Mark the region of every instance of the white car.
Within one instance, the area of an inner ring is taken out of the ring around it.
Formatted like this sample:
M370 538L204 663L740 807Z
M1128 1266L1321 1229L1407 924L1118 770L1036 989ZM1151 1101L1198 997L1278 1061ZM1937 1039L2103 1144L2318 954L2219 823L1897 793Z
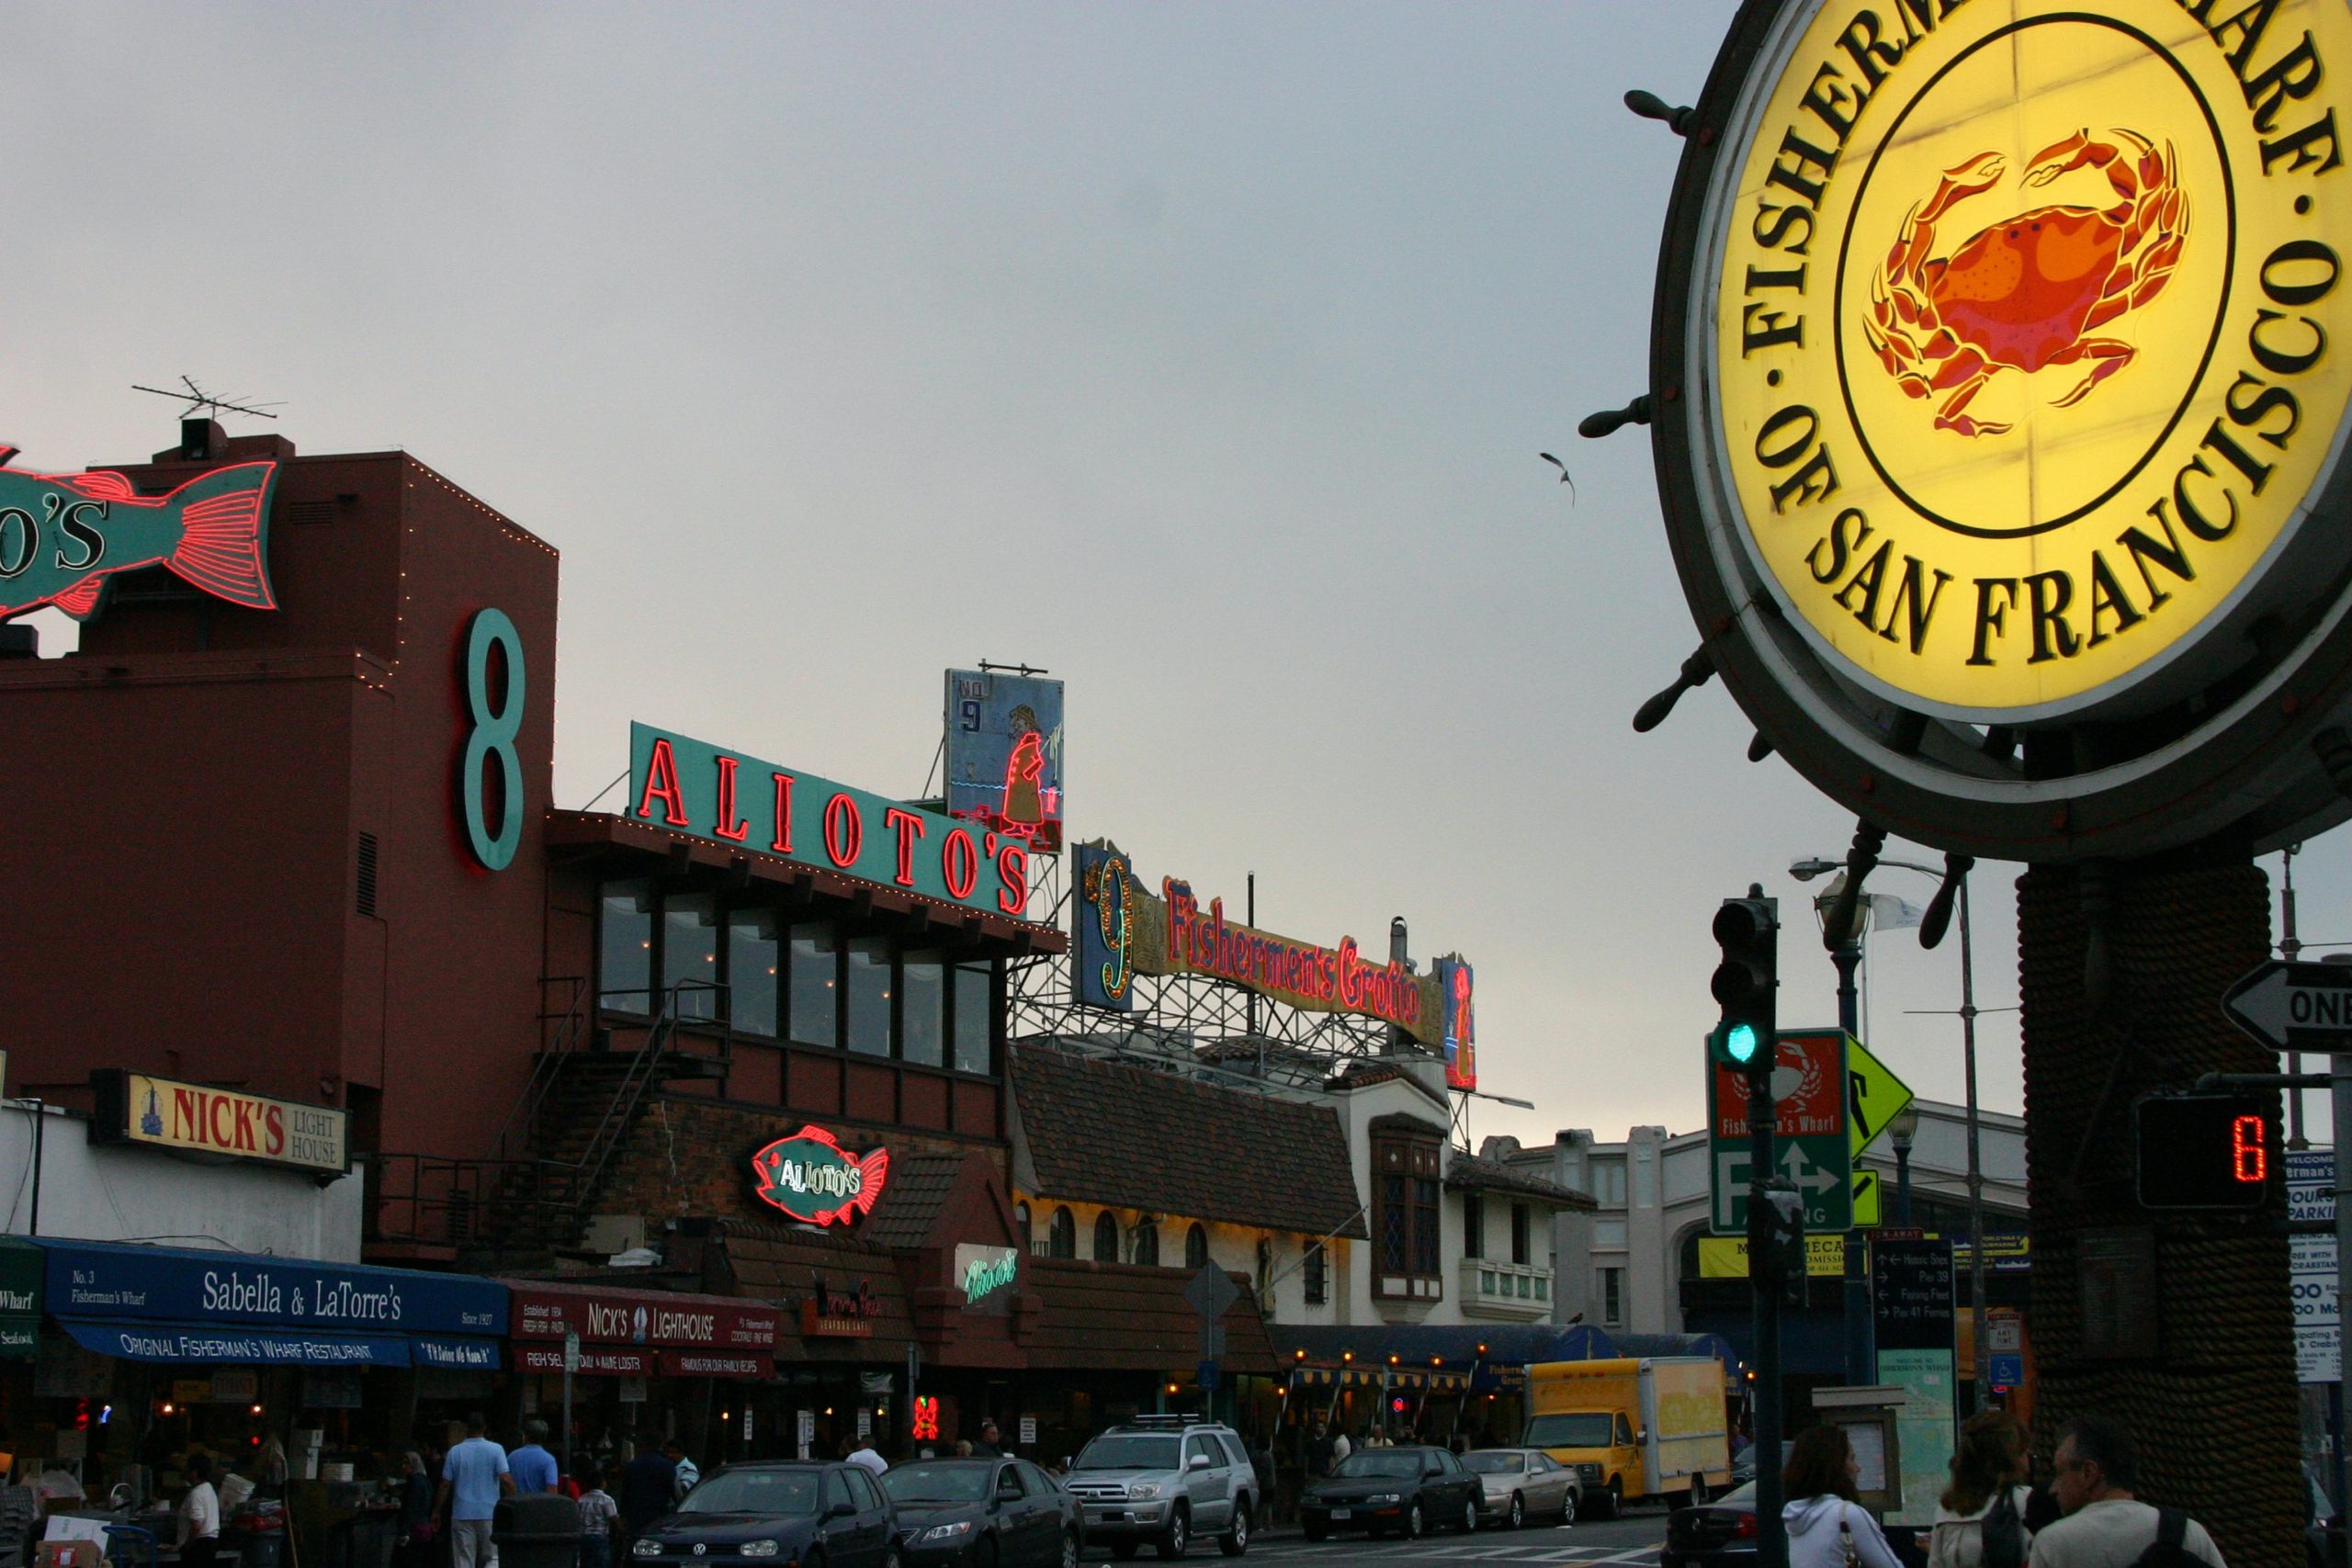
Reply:
M1531 1516L1546 1517L1556 1514L1562 1525L1574 1523L1580 1500L1581 1483L1575 1471L1554 1461L1540 1449L1503 1448L1474 1451L1463 1457L1464 1466L1478 1475L1481 1484L1480 1518L1517 1529Z

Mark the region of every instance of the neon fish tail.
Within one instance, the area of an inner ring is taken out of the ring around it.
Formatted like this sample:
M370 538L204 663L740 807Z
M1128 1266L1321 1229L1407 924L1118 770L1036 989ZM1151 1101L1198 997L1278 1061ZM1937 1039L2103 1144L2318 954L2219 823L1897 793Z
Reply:
M265 462L232 466L198 476L163 499L180 513L184 537L164 563L173 572L209 593L245 607L266 610L277 607L267 577L264 527L266 503L277 465Z

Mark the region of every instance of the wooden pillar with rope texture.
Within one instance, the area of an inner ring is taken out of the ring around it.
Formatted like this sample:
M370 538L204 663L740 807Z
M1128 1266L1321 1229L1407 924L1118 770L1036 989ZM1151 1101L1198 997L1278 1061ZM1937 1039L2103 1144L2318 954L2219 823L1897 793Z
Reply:
M2231 983L2270 956L2268 882L2243 844L2145 862L2034 867L2019 879L2019 950L2032 1259L2030 1324L2036 1361L2034 1452L2049 1457L2068 1417L2095 1414L2120 1420L2139 1445L2142 1499L2187 1510L2210 1529L2232 1568L2299 1568L2305 1561L2296 1371L2282 1190L2258 1216L2158 1215L2135 1202L2132 1102L2153 1088L2188 1089L2202 1072L2278 1072L2278 1060L2224 1019L2218 1002ZM2109 1359L2086 1329L2083 1231L2142 1226L2154 1232L2156 1354L2141 1359Z

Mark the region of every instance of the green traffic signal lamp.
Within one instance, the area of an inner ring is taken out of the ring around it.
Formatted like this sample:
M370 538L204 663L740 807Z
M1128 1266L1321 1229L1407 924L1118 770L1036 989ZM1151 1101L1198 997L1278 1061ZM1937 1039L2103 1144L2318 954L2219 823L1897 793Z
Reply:
M1731 1026L1726 1032L1724 1041L1724 1055L1736 1065L1745 1066L1753 1061L1759 1044L1759 1037L1752 1025L1743 1022Z
M1778 901L1763 897L1760 886L1752 885L1747 897L1724 899L1711 927L1722 956L1710 980L1710 990L1722 1008L1719 1024L1710 1036L1710 1055L1724 1066L1752 1071L1770 1061L1764 1043L1776 1038Z

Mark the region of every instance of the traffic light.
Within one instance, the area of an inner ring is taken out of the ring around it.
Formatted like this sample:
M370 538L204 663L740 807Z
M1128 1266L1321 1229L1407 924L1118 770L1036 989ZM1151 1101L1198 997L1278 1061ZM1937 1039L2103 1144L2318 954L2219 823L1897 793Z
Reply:
M1770 1069L1776 1029L1778 901L1762 896L1760 886L1752 885L1748 897L1724 899L1714 919L1712 931L1723 955L1711 979L1711 990L1721 1008L1721 1019L1708 1039L1712 1057L1725 1066L1750 1071Z
M2252 1211L2260 1209L2268 1197L2278 1163L2270 1097L2246 1094L2152 1095L2135 1102L2136 1190L2141 1206L2154 1210Z
M1747 1238L1750 1276L1758 1292L1776 1292L1786 1303L1804 1304L1808 1265L1802 1196L1792 1185L1774 1180L1752 1189L1747 1213Z

